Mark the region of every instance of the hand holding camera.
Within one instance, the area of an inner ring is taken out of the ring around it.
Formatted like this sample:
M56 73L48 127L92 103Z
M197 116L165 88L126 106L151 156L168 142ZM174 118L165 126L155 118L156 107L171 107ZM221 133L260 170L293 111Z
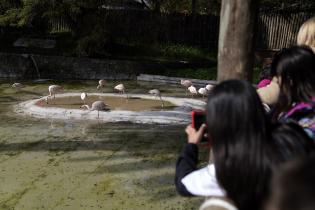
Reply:
M188 139L188 143L192 143L197 144L205 142L208 142L207 138L205 137L206 131L206 123L205 125L206 119L205 112L202 110L194 110L191 115L192 119L192 123L191 124L187 126L185 131L187 135Z

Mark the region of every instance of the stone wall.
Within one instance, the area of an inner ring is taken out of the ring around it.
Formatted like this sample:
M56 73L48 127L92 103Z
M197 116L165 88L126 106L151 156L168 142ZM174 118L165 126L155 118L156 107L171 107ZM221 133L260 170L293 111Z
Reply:
M27 54L0 53L0 78L21 78L25 79L34 78L38 78L38 72L41 79L101 79L122 80L135 79L142 67L142 65L136 62L123 60L105 60L85 58L68 57L58 56L32 55L34 59L31 59L31 55ZM38 71L37 73L36 66L38 66ZM36 62L35 66L33 60Z

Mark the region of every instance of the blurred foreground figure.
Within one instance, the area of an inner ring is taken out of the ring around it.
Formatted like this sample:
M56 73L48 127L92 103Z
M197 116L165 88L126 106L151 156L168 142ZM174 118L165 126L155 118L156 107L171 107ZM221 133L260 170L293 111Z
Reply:
M271 195L266 210L314 210L315 208L315 169L315 158L313 157L309 159L302 159L298 161L295 161L288 163L281 168L276 175L273 180Z

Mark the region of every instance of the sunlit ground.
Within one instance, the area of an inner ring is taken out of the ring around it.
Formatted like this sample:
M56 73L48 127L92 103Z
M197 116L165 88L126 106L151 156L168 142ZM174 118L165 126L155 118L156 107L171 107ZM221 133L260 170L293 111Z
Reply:
M57 121L50 119L38 119L15 115L11 106L21 101L40 97L48 94L47 86L52 83L64 85L66 92L96 92L97 81L90 81L58 82L50 81L38 83L30 81L24 81L26 88L17 92L9 86L14 81L0 81L0 155L0 209L21 209L25 210L48 209L164 209L197 209L202 201L202 198L183 198L176 193L173 183L176 158L185 141L184 126L129 124L125 123L109 124L79 121ZM124 82L128 93L144 93L153 88L159 88L165 96L185 96L185 92L181 87L149 83ZM113 87L117 82L110 82L103 92L113 92ZM208 156L203 153L204 159Z

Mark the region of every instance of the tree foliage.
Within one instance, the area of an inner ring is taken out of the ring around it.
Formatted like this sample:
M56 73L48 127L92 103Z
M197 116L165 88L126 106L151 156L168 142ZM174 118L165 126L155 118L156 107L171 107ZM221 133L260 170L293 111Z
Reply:
M9 26L18 27L25 27L23 26L31 27L40 24L41 20L39 19L42 19L47 7L47 1L37 0L14 0L16 1L8 0L3 0L0 4L0 26L5 27Z
M88 10L96 10L101 6L104 1L94 0L0 0L0 26L4 27L8 26L23 27L28 27L39 24L41 19L47 19L47 20L61 17L66 20L71 27L74 27L84 12ZM195 7L196 13L203 14L219 14L220 8L221 0L133 0L143 4L145 8L159 12L172 13L174 12L190 14ZM315 0L261 0L261 7L264 9L275 9L273 10L300 7L304 8L307 7L315 7Z
M142 4L145 9L160 13L183 13L188 15L193 13L194 11L199 14L209 14L220 15L221 0L119 0L40 0L0 0L0 27L2 35L9 28L29 28L38 30L41 32L49 32L50 23L62 19L70 29L72 37L77 43L77 52L81 55L85 54L89 55L101 50L105 45L106 42L110 37L111 26L106 25L104 19L106 16L99 14L104 14L103 4L129 4L133 1L133 3ZM301 7L315 7L315 0L261 0L261 8L271 10Z

